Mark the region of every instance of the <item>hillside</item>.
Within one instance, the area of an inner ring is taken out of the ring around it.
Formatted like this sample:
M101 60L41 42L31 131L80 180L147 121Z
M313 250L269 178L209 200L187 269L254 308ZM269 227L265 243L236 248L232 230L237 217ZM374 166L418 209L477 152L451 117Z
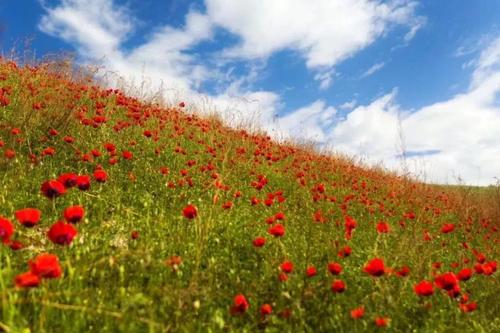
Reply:
M493 332L500 329L498 297L500 290L497 269L500 202L498 188L488 191L423 184L381 170L360 167L343 158L321 155L298 145L276 143L264 135L226 128L220 120L195 115L196 106L183 104L165 107L136 100L117 90L100 88L85 76L70 74L68 68L54 63L20 67L10 60L0 60L0 239L0 281L1 307L0 332L67 332L268 331L355 332L385 330L393 332Z

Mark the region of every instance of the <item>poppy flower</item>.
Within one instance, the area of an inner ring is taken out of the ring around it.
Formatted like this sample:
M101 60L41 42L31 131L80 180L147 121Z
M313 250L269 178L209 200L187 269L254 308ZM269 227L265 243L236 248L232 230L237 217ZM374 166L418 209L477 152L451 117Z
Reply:
M272 308L270 304L263 304L261 307L260 312L262 316L270 315L272 312Z
M188 219L194 219L197 215L197 209L194 205L190 204L184 208L182 212L184 217Z
M85 213L84 208L80 206L76 205L77 206L72 206L65 209L64 214L64 216L67 222L72 223L76 223L80 221L83 217Z
M29 271L24 273L23 273L16 276L14 281L17 288L24 288L37 287L40 283L40 277L35 274Z
M385 222L381 222L377 224L376 228L378 233L388 233L390 230L389 224Z
M384 275L385 269L383 260L379 258L374 258L365 265L364 270L367 273L373 276L378 277Z
M101 169L96 169L93 174L94 178L97 182L101 182L102 183L107 181L108 175L105 170Z
M259 237L255 238L252 242L252 243L255 247L259 247L259 248L264 246L266 242L266 241L264 237Z
M53 254L40 254L34 259L29 261L30 271L40 277L45 278L58 278L62 275L62 270L57 256Z
M0 240L4 243L8 243L10 238L14 232L14 227L12 223L7 219L3 217L0 216Z
M41 215L41 211L37 209L33 208L24 208L26 209L22 209L15 212L15 215L17 219L23 226L28 227L32 227L36 225L40 220Z
M64 185L60 182L56 180L51 180L44 182L41 187L41 191L43 195L50 199L52 199L58 197L62 195L66 192L66 189Z
M19 242L21 241L14 240L10 242L9 247L14 251L16 251L22 249L24 247L23 243Z
M458 280L455 274L451 272L447 272L437 276L434 281L436 285L437 286L442 289L444 289L448 291L454 289L455 286L458 285Z
M328 263L327 267L329 272L333 275L339 275L342 271L342 267L339 263L331 262L332 263Z
M88 190L90 187L90 177L87 175L80 175L78 176L77 177L76 185L80 190L84 191Z
M434 292L433 285L431 282L424 280L414 286L414 290L417 295L420 296L431 296Z
M240 314L245 313L248 309L249 308L249 304L247 300L243 294L239 294L235 296L233 300L233 304L231 308L231 313L234 314Z
M139 232L137 230L133 230L131 233L131 239L135 240L139 238Z
M307 277L313 277L317 275L317 269L313 266L309 266L308 268L307 266L306 273Z
M341 280L334 280L331 286L332 291L336 293L340 293L344 292L346 288L345 283Z
M385 327L387 326L389 322L389 318L383 317L376 317L374 321L376 326L381 327Z
M363 317L365 312L365 310L364 306L360 306L360 307L354 309L350 311L350 315L352 319L359 319Z
M129 151L126 150L122 152L122 157L126 160L131 160L133 157L133 153Z
M463 268L465 269L460 270L457 275L458 280L462 281L466 281L470 279L472 275L473 272L472 269L468 268Z
M277 224L272 227L268 229L268 233L276 237L282 237L285 233L285 229L283 225L281 224Z
M475 302L470 302L472 303L465 304L461 304L459 305L461 310L464 312L471 312L476 310L477 308L477 303Z
M72 173L67 173L63 174L58 177L58 181L62 183L66 189L72 188L73 187L77 185L78 176L76 174Z
M441 233L448 233L452 232L455 228L455 225L451 223L447 223L449 224L444 224L441 228Z
M352 249L348 246L346 246L338 252L338 256L342 258L344 258L350 256L352 252Z
M280 265L280 269L285 273L290 273L292 272L294 267L293 263L289 261L285 261Z
M77 230L70 224L59 221L52 225L48 232L48 236L50 240L54 243L61 245L69 245L77 234Z

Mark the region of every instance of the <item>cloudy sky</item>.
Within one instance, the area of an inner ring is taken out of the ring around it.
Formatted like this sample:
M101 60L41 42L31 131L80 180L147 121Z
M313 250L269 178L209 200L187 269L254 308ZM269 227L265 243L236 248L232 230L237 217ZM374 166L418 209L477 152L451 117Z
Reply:
M168 101L185 100L206 112L219 112L227 122L263 129L276 138L312 142L325 149L332 149L354 155L368 163L380 163L399 170L404 167L425 180L443 183L492 184L500 174L500 1L492 0L463 1L407 0L112 0L0 0L0 47L6 55L12 48L33 50L38 57L67 50L75 53L80 63L98 64L136 84L146 80L149 92L161 90Z

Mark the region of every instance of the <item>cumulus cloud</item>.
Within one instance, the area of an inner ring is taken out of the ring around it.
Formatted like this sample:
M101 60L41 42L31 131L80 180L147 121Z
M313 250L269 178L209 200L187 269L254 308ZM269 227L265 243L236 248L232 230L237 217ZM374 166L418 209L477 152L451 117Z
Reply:
M422 18L415 15L416 1L391 1L382 3L377 1L363 0L352 1L332 0L275 0L271 1L249 0L242 1L226 0L206 0L207 13L216 24L228 30L240 38L242 42L224 51L227 56L242 58L265 58L278 51L287 49L299 52L306 60L307 66L311 68L331 67L369 45L396 25L404 25L409 26L411 38L423 24Z

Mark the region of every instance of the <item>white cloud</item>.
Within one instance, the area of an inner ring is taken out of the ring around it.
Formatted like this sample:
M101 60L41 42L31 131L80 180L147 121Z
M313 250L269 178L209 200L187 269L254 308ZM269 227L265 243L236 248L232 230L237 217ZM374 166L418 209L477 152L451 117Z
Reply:
M333 76L335 75L335 71L332 69L325 71L315 74L314 79L315 80L320 82L320 90L324 90L328 89L331 85L332 84Z
M300 52L306 60L307 66L311 68L331 67L372 43L396 24L409 26L414 35L422 23L415 14L416 2L400 0L382 3L368 0L345 1L339 0L275 0L271 1L249 0L242 1L228 0L206 0L207 13L215 23L241 38L241 43L227 50L225 55L242 58L265 58L278 51L288 49Z
M361 75L361 78L364 78L372 75L383 68L385 66L385 62L379 62L381 63L377 63L372 66Z

